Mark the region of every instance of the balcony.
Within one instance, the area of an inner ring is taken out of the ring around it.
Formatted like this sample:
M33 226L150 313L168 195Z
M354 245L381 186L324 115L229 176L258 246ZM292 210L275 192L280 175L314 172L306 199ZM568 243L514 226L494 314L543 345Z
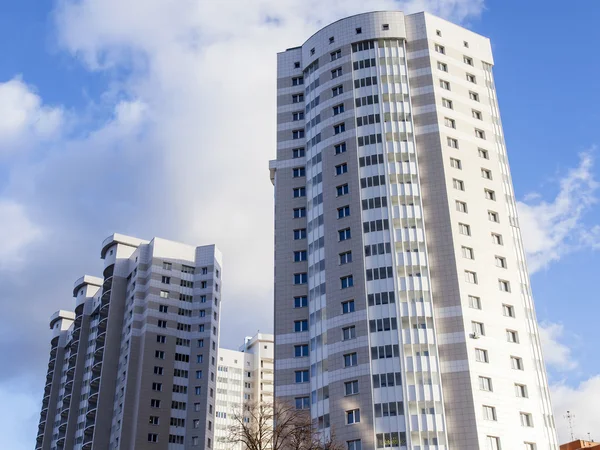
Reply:
M403 340L403 344L434 344L434 335L432 329L403 329L402 332Z
M420 194L419 185L415 183L393 183L390 185L391 193L394 196L406 197L419 196Z
M66 438L65 436L60 436L56 443L57 447L64 447Z
M90 405L89 407L88 405L88 410L86 414L86 417L88 421L92 421L95 422L96 415L97 409L96 405ZM87 431L87 430L88 429L84 430Z
M432 306L431 302L413 302L409 303L405 302L401 304L401 313L403 317L411 316L412 317L432 317Z
M89 405L97 405L99 395L99 391L97 389L94 393L90 393L88 400Z
M109 290L110 290L111 286L112 286L113 276L111 275L104 279L102 287L104 291Z
M103 319L102 317L98 324L98 334L99 334L106 330L108 319L108 317L104 317Z
M37 438L43 437L46 423L46 421L44 420L39 423L38 428Z
M92 366L91 370L93 374L97 374L99 376L102 366L102 361L101 359L99 360L94 362L94 363Z
M396 241L413 242L424 242L424 233L422 229L418 228L405 228L403 229L397 229L395 235Z
M419 267L426 266L426 258L424 252L398 252L396 255L397 264L402 266L409 267Z
M69 396L72 392L74 381L72 380L68 380L66 383L64 388L65 394L69 394Z
M53 376L54 374L54 370L49 370L46 377L46 386L52 383Z

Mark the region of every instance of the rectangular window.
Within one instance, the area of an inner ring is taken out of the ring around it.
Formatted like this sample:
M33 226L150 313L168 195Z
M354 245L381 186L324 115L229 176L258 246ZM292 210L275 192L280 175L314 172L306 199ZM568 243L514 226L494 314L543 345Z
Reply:
M499 223L499 214L496 212L492 211L488 211L488 219L493 222L498 223Z
M296 198L305 197L306 195L306 188L304 187L300 187L298 188L294 188L293 191L293 197Z
M531 443L525 442L524 445L525 445L524 450L537 450L537 448L535 443Z
M154 366L154 374L157 375L163 375L164 371L164 368L159 366Z
M350 206L347 205L347 206L342 207L337 209L338 215L338 219L344 218L350 216Z
M297 332L301 332L308 331L308 320L304 319L306 320L302 320L294 321L294 331Z
M490 170L483 168L482 167L481 172L483 178L491 180L492 178L492 173Z
M453 187L458 190L463 191L465 190L464 183L462 180L454 179L453 180Z
M343 289L348 288L353 286L353 276L351 275L343 277L340 278L341 284L341 288Z
M158 434L154 433L149 433L148 436L148 442L158 442Z
M350 300L348 301L342 302L342 313L345 314L350 313L355 311L355 304L354 300Z
M516 397L523 398L528 398L527 388L526 385L519 384L515 384L515 393Z
M473 66L473 59L471 57L465 56L464 55L463 59L465 63L471 66Z
M443 98L442 99L442 105L447 108L452 109L453 109L453 102L450 100Z
M456 127L456 123L454 119L448 118L446 117L444 120L445 126L451 128L455 129Z
M533 419L531 414L529 413L522 413L524 412L520 413L521 425L525 427L533 427Z
M344 366L347 367L357 366L358 365L357 360L357 353L355 352L353 353L345 354L344 357Z
M471 296L468 296L469 303L469 307L475 309L481 310L481 301L480 297L469 295Z
M511 356L511 368L515 370L524 370L524 366L522 358L514 356Z
M345 388L345 396L357 394L359 393L359 387L358 380L354 380L354 381L345 382L344 384Z
M299 103L304 102L304 94L296 94L292 95L292 103Z
M341 196L345 195L349 193L349 188L348 184L344 184L344 185L337 186L336 189L337 196Z
M341 143L334 146L335 153L336 155L338 154L345 153L346 151L346 143ZM344 171L343 173L345 173Z
M444 72L448 72L448 68L447 64L443 63L438 61L437 64L437 68L442 71Z
M340 114L344 112L344 104L340 104L333 107L333 114L334 116Z
M506 258L499 256L495 256L495 262L497 267L506 269L507 267L507 265Z
M297 148L292 150L292 156L295 160L295 158L300 158L305 156L305 149L303 148Z
M472 112L472 117L478 120L483 120L482 117L482 113L479 111L473 109Z
M509 281L503 280L498 280L499 284L499 287L500 291L505 292L510 292L510 285Z
M476 79L475 75L474 75L467 73L466 76L467 81L471 82L472 83L476 83Z
M475 101L479 101L479 94L476 93L472 91L469 92L469 97L470 99Z
M295 398L295 407L297 410L310 409L310 397L299 397Z
M461 170L462 169L462 165L460 160L455 158L450 158L450 163L451 167L457 169Z
M294 254L294 262L299 262L308 260L307 259L307 251L303 250L305 251L295 251Z
M483 406L483 416L485 420L493 421L497 421L496 411L495 407L489 406Z
M456 209L458 212L467 213L467 206L466 202L456 200Z
M304 80L303 77L296 77L292 78L292 84L293 86L302 85L304 84Z
M360 412L359 408L354 410L346 411L346 420L348 425L358 423L360 422Z
M169 298L169 291L167 291L161 290L160 293L160 297L163 298Z
M339 241L342 241L347 240L351 238L351 232L350 228L345 228L347 229L339 230L338 233Z
M294 307L296 308L300 308L307 307L308 305L308 300L307 296L300 296L298 297L294 297Z
M459 223L459 233L466 236L471 236L471 230L470 225L465 224L463 223Z
M170 284L170 277L166 276L162 276L161 280L163 284Z
M339 254L340 265L346 264L352 262L352 253L353 252L350 251L346 252Z
M481 349L475 349L476 361L485 363L489 363L488 354L487 350Z
M473 334L480 336L485 336L485 331L484 324L480 322L471 321L472 326L472 330Z
M498 245L503 245L503 240L502 236L498 234L493 233L491 234L493 243L494 243Z
M348 167L346 163L345 163L335 166L336 175L340 175L344 174L348 172Z
M157 335L157 343L165 343L166 341L166 336L164 335Z
M496 196L494 191L489 189L484 189L485 197L486 199L494 201L496 200Z
M340 85L333 88L332 89L332 97L334 97L342 94L343 92L343 87L344 86Z
M354 339L356 338L356 331L355 326L351 326L343 328L342 329L342 336L344 341Z
M308 344L304 344L300 345L295 345L294 348L294 357L305 357L309 356L309 348Z
M500 443L500 439L499 437L491 436L487 436L487 449L485 450L501 450Z
M342 54L341 50L337 50L337 51L330 53L331 61L334 61L340 58L341 58Z
M167 328L167 321L163 320L158 320L157 325L160 328Z
M458 149L459 148L459 144L457 139L448 137L447 140L448 146L452 148Z
M331 73L331 78L334 79L341 76L342 74L342 68L340 67L337 68L332 70Z
M297 168L293 168L293 178L302 177L306 176L305 175L305 168L303 167L299 167Z
M304 119L304 112L302 111L298 111L300 112L296 112L292 113L292 120L295 121L299 121Z
M443 89L447 90L451 90L449 82L444 80L440 80L440 87Z
M306 229L297 229L295 230L294 231L294 240L306 239Z
M485 159L489 159L489 153L487 150L479 148L478 151L479 158L480 157Z
M295 371L295 383L307 383L310 381L309 370L303 370L299 371Z
M479 129L475 129L475 136L478 138L482 139L486 139L484 131Z
M299 139L304 138L305 134L304 130L293 130L292 133L292 139Z
M518 336L518 332L513 330L506 330L507 341L511 343L518 343L519 341Z
M441 45L437 44L435 44L435 51L442 54L445 54L445 47Z
M502 307L503 309L503 314L505 317L509 317L513 318L515 317L515 313L514 306L505 304L504 303Z
M491 378L486 377L482 376L479 376L479 389L483 391L491 392L493 391L492 386L492 382Z
M461 251L462 249L462 254L463 258L474 260L474 253L473 249L465 246L462 246Z
M302 207L303 208L294 208L293 211L293 218L302 218L306 216L306 208Z
M298 274L294 274L294 285L299 285L308 283L307 282L307 273L296 273Z
M159 312L163 313L167 313L168 311L168 306L166 305L159 305Z
M159 417L157 416L150 416L149 419L149 424L152 425L159 425Z

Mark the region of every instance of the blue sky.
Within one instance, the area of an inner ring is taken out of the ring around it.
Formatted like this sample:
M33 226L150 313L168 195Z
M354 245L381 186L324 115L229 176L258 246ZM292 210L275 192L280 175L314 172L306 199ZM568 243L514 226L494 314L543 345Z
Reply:
M48 2L5 0L0 5L0 215L7 218L0 226L0 283L3 287L4 314L0 321L0 403L6 405L0 413L0 430L7 449L31 448L35 437L49 338L46 319L58 308L71 308L70 286L82 273L100 273L99 248L103 238L116 231L148 238L156 235L196 244L216 243L224 250L226 277L222 344L235 348L246 334L269 330L272 287L272 188L268 178L267 161L275 155L275 52L300 44L318 28L341 17L366 10L361 1L273 0L210 2L143 0L56 0ZM495 75L514 184L520 208L535 298L545 344L557 422L563 440L567 438L562 416L567 408L577 413L575 428L581 436L600 429L600 364L596 324L600 309L595 297L595 278L600 268L600 216L597 197L600 91L597 87L600 2L577 2L577 9L555 1L443 0L372 0L368 9L398 8L413 12L424 8L491 38L496 62Z

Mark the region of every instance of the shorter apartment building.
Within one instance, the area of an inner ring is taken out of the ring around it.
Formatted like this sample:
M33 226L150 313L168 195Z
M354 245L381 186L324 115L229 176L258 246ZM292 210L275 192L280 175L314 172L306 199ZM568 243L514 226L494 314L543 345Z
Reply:
M215 448L222 450L242 450L241 443L236 446L224 441L228 434L229 427L235 424L234 416L243 413L245 407L254 402L272 403L273 399L274 351L274 336L270 334L257 333L254 337L247 337L238 351L220 348L218 355L219 360L217 370L217 390L215 406L216 410L215 419Z

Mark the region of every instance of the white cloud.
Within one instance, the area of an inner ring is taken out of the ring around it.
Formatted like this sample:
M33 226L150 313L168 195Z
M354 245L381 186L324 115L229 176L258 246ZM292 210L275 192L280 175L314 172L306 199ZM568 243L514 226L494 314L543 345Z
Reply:
M25 259L25 252L28 246L37 240L42 236L42 231L40 227L33 223L28 216L24 206L10 199L0 199L0 228L0 270L16 269L22 264Z
M540 324L539 330L540 338L543 350L544 359L547 366L559 371L567 371L577 368L578 364L573 358L571 349L559 341L565 336L564 328L563 324L545 322Z
M569 442L571 438L567 419L564 417L568 411L575 415L573 422L574 438L587 439L589 433L591 433L591 437L597 441L600 440L600 375L596 375L581 382L574 387L564 383L554 384L550 386L551 391L555 420L560 442Z
M597 190L599 185L593 175L594 161L591 151L579 154L580 161L578 166L569 170L559 182L559 192L553 200L549 201L543 200L538 193L529 194L524 201L517 202L520 225L522 230L525 249L528 256L528 266L531 273L544 269L550 264L557 261L565 255L584 246L600 247L600 227L590 227L585 224L584 218L591 208L597 201Z
M49 139L57 135L63 123L63 109L44 106L40 97L18 77L0 84L0 153L12 151L36 141Z

